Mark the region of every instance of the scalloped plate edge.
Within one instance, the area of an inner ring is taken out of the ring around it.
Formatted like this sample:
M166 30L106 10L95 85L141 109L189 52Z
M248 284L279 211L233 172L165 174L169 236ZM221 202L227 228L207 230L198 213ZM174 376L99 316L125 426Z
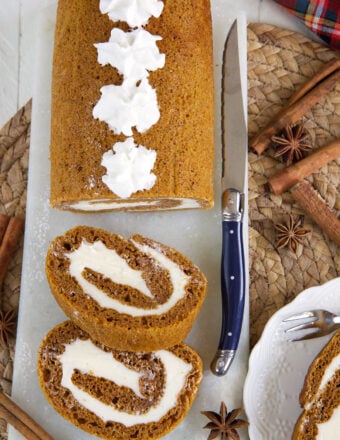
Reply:
M249 405L252 400L250 393L254 389L250 386L254 381L254 364L261 362L264 353L270 350L270 346L265 342L272 340L273 336L282 320L291 315L294 308L293 314L307 310L305 305L307 296L311 303L316 302L325 290L327 291L339 289L339 297L340 295L340 277L339 277L326 282L319 286L313 286L306 289L299 294L289 303L274 313L265 326L260 338L250 353L248 368L248 373L245 380L243 397L245 410L250 424L248 429L250 439L264 439L263 435L269 433L264 425L265 421L259 419L258 415L254 410L254 406Z

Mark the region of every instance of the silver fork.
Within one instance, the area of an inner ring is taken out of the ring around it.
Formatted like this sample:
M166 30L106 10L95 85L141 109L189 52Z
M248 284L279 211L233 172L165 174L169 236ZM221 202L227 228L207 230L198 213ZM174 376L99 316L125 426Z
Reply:
M308 333L296 339L291 339L291 341L296 341L310 339L320 337L328 334L339 328L340 328L340 316L335 315L335 314L325 310L313 310L300 313L289 317L283 320L283 322L290 322L303 319L310 319L307 321L289 328L284 331L288 333L297 332L303 330L315 330Z

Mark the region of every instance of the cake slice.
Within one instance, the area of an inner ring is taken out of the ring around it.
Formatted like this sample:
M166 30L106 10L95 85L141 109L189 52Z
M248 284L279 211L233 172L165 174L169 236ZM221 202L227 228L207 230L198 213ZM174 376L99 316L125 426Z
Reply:
M146 353L123 352L111 349L91 339L89 335L69 320L53 328L41 342L38 359L38 372L40 386L47 399L59 414L84 431L105 439L116 440L135 440L157 439L169 432L185 417L191 406L200 385L202 374L202 363L198 354L191 348L182 342L168 350L162 350Z
M206 278L196 265L179 252L174 249L140 235L134 235L128 239L101 229L85 226L77 226L51 242L46 258L46 275L55 298L67 316L95 339L110 347L121 350L138 351L150 351L170 347L185 339L191 328L204 300L206 289Z
M338 330L312 363L309 369L304 382L303 388L300 394L300 405L304 410L296 423L293 435L293 440L313 440L311 439L334 440L340 437L340 333Z

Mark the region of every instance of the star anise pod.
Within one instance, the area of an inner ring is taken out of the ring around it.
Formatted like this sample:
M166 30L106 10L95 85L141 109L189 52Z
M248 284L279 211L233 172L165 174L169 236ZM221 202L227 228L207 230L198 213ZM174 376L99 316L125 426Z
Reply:
M211 430L209 435L208 440L216 439L220 434L220 440L239 440L240 438L239 434L237 433L237 429L248 426L250 424L246 421L241 419L237 419L238 415L242 412L242 408L234 409L228 413L227 408L224 402L221 402L220 410L219 414L213 411L202 411L201 413L207 417L212 421L203 427Z
M14 335L15 330L17 313L16 309L11 309L6 312L0 309L0 343L3 347L7 347L8 345L9 337Z
M290 165L294 162L301 160L304 156L305 152L313 148L308 141L309 136L304 129L304 126L300 124L294 126L290 125L286 126L280 136L273 136L272 139L274 145L278 147L277 151L274 153L274 157L282 157L286 164Z
M298 244L303 244L303 237L310 233L311 231L303 227L303 216L295 217L290 214L288 220L284 223L279 223L274 225L277 231L277 248L282 248L288 246L293 252L297 251Z

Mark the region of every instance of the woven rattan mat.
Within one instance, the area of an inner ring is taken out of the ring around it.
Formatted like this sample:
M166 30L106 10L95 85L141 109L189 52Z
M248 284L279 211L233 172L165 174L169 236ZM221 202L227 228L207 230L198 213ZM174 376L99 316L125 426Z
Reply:
M29 146L30 140L31 106L31 100L26 105L17 112L0 131L0 213L10 216L15 216L24 219L25 217ZM21 276L23 241L23 236L20 242L7 271L0 296L0 306L4 312L18 307ZM11 390L12 372L15 343L15 337L9 339L8 347L0 347L0 389L10 394ZM7 432L6 423L0 418L0 438L7 438Z
M288 192L279 197L269 193L266 189L267 179L283 167L283 163L273 158L274 149L270 148L260 156L253 153L249 153L249 186L250 292L251 346L257 341L269 317L306 288L323 283L340 275L340 248L330 241L312 220L305 216L305 227L313 231L305 238L303 246L299 246L296 254L287 248L277 249L274 224L279 223L290 213L297 216L304 214ZM250 24L248 28L248 101L249 135L251 137L264 127L285 104L290 96L328 61L336 55L331 50L295 32L265 24ZM313 149L317 149L335 138L340 138L340 83L305 115L302 122L309 133ZM340 158L307 178L314 188L333 211L340 214Z
M321 230L306 216L305 223L312 231L303 247L299 247L297 255L286 249L276 249L274 223L281 220L286 213L302 214L301 210L293 201L289 192L279 196L274 196L266 192L265 185L267 178L283 165L272 157L274 151L270 149L260 157L250 152L249 161L250 274L251 318L251 345L256 342L270 316L305 288L322 283L340 274L340 250L326 238ZM294 32L263 24L251 24L248 31L249 131L251 137L271 119L272 115L278 111L297 88L314 74L320 67L335 55L332 51ZM31 111L30 101L0 130L0 213L24 218L25 214ZM312 109L304 118L315 149L340 136L340 85ZM340 207L339 185L340 179L340 161L329 164L308 179L332 209L339 213ZM6 275L0 299L0 306L5 310L18 306L21 272L22 240ZM15 343L13 338L7 348L0 347L0 387L8 394L11 390L12 366ZM6 438L6 425L0 420L0 438Z

